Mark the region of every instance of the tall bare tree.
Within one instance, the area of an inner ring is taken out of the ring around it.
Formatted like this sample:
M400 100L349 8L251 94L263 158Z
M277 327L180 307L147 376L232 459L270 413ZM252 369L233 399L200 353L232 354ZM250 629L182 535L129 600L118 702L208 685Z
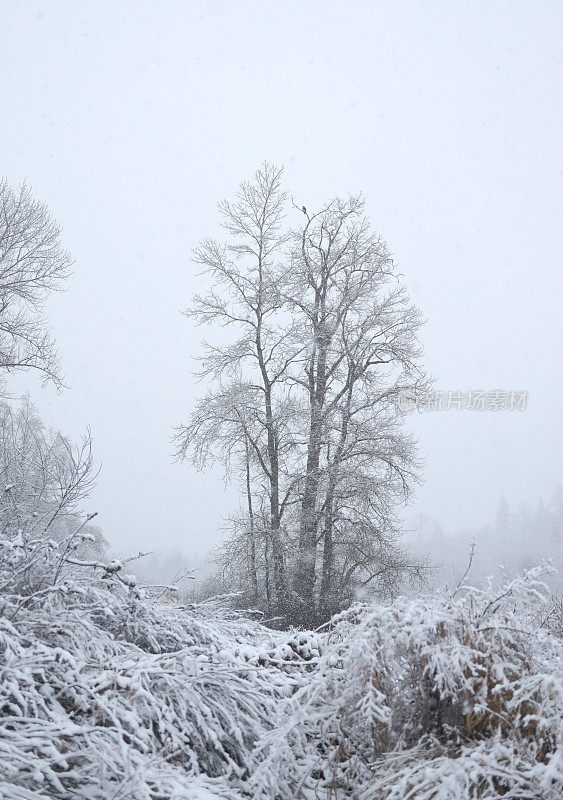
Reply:
M60 370L56 350L46 328L42 312L45 298L50 291L61 289L63 281L70 274L71 258L60 242L60 228L50 215L46 206L33 198L30 189L25 185L14 191L5 180L0 180L0 370L8 371L31 369L40 372L45 379L60 384Z
M287 237L281 230L285 194L281 189L281 170L266 164L257 174L255 183L243 183L234 203L223 202L219 206L224 226L231 237L229 244L222 245L210 240L204 241L195 252L195 262L201 265L214 284L206 295L197 295L189 312L199 323L220 325L236 331L232 343L219 347L206 344L200 375L214 378L218 388L209 395L189 424L178 430L179 451L182 456L192 447L196 455L209 454L209 444L227 439L230 443L224 451L231 453L233 448L244 455L245 470L249 464L246 455L251 455L269 506L268 534L273 564L273 580L277 607L284 608L287 604L287 583L282 528L282 520L288 496L281 459L288 446L284 421L288 406L283 400L283 384L291 361L295 356L295 325L286 313L282 287L285 276L277 261L282 258Z
M308 402L308 423L305 472L303 478L295 588L306 610L314 606L318 555L322 559L320 593L325 603L331 585L334 590L335 534L343 535L343 529L371 532L370 541L382 543L397 531L391 526L393 505L406 500L416 475L416 462L412 442L401 430L397 401L399 390L425 384L426 377L420 366L421 350L416 338L421 322L419 312L410 303L383 240L370 232L362 198L336 199L315 215L303 209L304 223L293 239L293 250L286 291L287 302L309 345L306 358L291 375L305 391ZM357 557L348 568L348 579L371 560L356 543Z
M361 197L332 201L316 214L299 208L300 225L294 230L281 231L285 197L280 187L281 171L265 164L252 184L243 184L234 204L219 205L231 241L226 245L205 241L195 254L213 283L208 293L197 297L191 312L199 322L225 326L237 332L228 344L206 347L201 374L211 379L214 386L198 405L189 423L178 430L179 456L190 455L199 467L218 455L236 469L246 497L246 515L239 519L237 535L222 557L237 565L242 553L249 553L252 594L261 593L261 563L264 584L268 583L270 560L274 579L274 608L289 621L307 624L349 602L360 587L388 587L403 573L419 568L398 546L397 505L407 500L418 469L413 440L403 431L397 399L401 389L420 389L426 383L417 336L421 322L418 310L410 303L384 242L370 231ZM269 525L258 524L266 503L269 509Z

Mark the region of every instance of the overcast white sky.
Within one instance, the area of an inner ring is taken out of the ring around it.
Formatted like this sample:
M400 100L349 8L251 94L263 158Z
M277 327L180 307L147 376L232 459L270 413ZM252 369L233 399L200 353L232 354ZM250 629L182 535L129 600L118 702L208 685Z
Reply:
M390 244L412 297L428 320L424 333L426 363L441 389L528 389L530 407L523 413L441 412L412 418L426 459L425 480L413 509L434 514L449 527L480 524L493 514L501 493L514 503L539 497L563 479L561 370L562 296L561 256L562 2L523 2L385 2L369 1L275 2L67 1L2 0L0 7L0 170L14 186L26 179L64 228L64 242L75 258L75 273L66 291L47 305L70 388L59 395L28 377L11 381L13 392L29 391L46 422L75 437L90 424L102 473L88 510L97 510L105 535L119 548L178 546L184 551L204 553L216 538L220 518L234 503L217 473L203 474L172 462L171 427L187 417L199 390L189 373L201 332L179 313L199 284L189 253L199 239L217 231L216 203L252 175L263 158L285 166L287 188L310 209L334 194L363 191L374 226Z

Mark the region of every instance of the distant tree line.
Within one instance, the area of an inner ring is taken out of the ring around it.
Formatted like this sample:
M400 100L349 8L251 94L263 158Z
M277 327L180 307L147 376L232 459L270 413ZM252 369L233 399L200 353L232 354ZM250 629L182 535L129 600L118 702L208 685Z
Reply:
M412 548L419 553L428 553L435 568L430 580L433 585L455 585L467 567L470 549L474 549L468 580L475 585L484 585L490 576L498 584L506 578L512 579L525 570L533 568L551 560L555 573L544 578L556 592L563 590L563 489L560 485L555 487L547 498L538 500L535 504L522 503L512 508L504 497L500 499L494 517L483 526L446 531L438 521L426 515L419 515L413 520Z

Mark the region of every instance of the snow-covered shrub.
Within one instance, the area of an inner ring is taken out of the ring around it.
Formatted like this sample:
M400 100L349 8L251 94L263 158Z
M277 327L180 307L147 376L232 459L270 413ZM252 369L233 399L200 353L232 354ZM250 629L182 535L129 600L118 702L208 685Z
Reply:
M270 727L277 701L291 690L291 680L278 669L263 666L258 670L249 662L274 648L270 630L209 605L190 609L154 604L127 580L117 580L121 569L113 563L90 569L85 581L68 577L30 595L3 594L0 621L0 797L119 800L158 800L213 796L238 797L236 788L248 774L254 742Z
M507 584L501 591L468 589L413 601L401 598L389 607L358 605L336 617L328 628L321 655L297 692L280 707L276 726L266 733L257 747L252 785L257 797L293 797L306 787L328 797L346 797L350 791L367 800L458 800L462 798L557 800L563 791L562 719L563 711L562 640L533 625L534 603L543 590L534 571Z

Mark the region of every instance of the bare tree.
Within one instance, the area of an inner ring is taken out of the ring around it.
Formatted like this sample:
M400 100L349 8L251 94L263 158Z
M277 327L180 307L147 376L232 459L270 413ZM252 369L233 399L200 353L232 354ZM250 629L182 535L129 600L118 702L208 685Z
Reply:
M71 264L70 254L62 248L60 241L60 228L51 217L45 205L33 199L30 189L25 184L14 192L3 179L0 183L0 369L7 371L26 369L38 370L45 379L60 384L60 369L54 345L46 329L42 313L44 301L48 292L61 289L63 280L69 275Z
M416 338L421 322L419 312L410 303L383 240L371 233L361 198L335 199L315 215L303 211L304 223L293 239L293 250L285 297L308 345L306 358L291 375L308 399L308 424L305 473L303 479L297 562L294 585L306 613L315 605L317 551L322 543L320 597L325 605L335 583L336 535L345 543L349 561L342 578L347 585L356 571L364 571L364 585L380 573L379 560L374 557L374 548L352 544L357 537L383 546L397 537L393 510L397 503L406 501L418 467L412 440L403 432L397 404L398 391L410 387L423 388L427 379L419 364L421 351Z
M26 399L17 410L6 403L0 403L0 539L18 547L29 556L26 569L19 578L33 587L50 579L45 565L52 562L52 552L72 553L85 557L99 557L107 545L99 529L89 524L93 514L84 521L81 505L90 492L97 476L93 458L91 437L88 432L77 446L60 433L46 431L34 408Z
M268 499L269 513L268 531L273 563L273 580L277 606L282 609L287 603L287 584L282 536L282 520L288 495L284 490L281 457L286 448L284 418L287 413L282 388L289 364L294 356L295 326L284 312L285 303L281 289L285 274L277 268L287 237L280 231L285 197L280 187L281 171L267 164L257 173L255 183L243 183L234 203L222 202L219 207L224 226L232 238L226 246L207 239L195 252L195 259L214 282L208 294L195 297L190 313L199 323L214 324L234 329L238 334L231 344L221 347L207 345L200 375L214 378L219 388L209 396L190 424L179 429L177 439L180 456L193 447L197 456L205 451L214 431L219 431L219 441L229 440L226 452L238 447L245 457L251 455ZM225 397L234 398L224 405Z
M207 295L196 297L192 313L199 322L223 325L237 332L230 344L206 347L201 374L211 379L215 386L199 403L189 423L177 430L178 453L203 467L209 458L221 458L238 477L245 496L246 513L236 516L235 535L223 551L222 562L227 571L236 569L247 553L252 595L270 592L270 568L272 564L274 604L264 604L290 621L306 624L348 603L360 588L388 588L400 576L420 567L396 546L400 527L395 508L407 500L418 469L413 440L403 431L397 400L400 390L426 386L417 337L421 316L410 303L384 242L370 232L362 199L334 200L315 215L300 207L301 226L295 231L281 232L285 196L280 188L280 171L266 164L257 174L254 184L243 184L235 203L219 205L231 240L226 246L207 241L195 253L213 283ZM268 525L259 524L267 504L269 511Z

